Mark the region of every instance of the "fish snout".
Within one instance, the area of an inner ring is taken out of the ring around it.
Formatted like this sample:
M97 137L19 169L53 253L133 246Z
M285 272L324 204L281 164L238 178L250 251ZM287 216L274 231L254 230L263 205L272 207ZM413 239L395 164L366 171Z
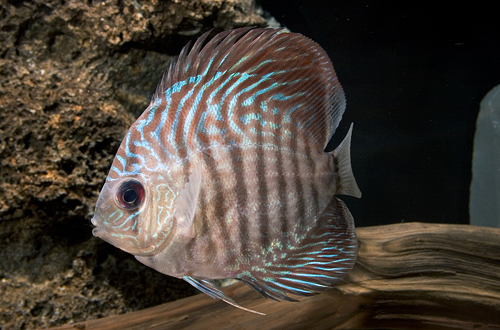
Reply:
M94 216L91 220L92 225L96 226L94 227L92 231L93 236L98 237L102 236L100 235L103 231L103 229L98 227L97 222L97 220Z

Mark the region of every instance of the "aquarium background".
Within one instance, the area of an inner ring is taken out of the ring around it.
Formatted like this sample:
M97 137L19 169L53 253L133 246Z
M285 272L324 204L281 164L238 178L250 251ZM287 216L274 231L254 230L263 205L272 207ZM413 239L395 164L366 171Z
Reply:
M350 122L355 122L351 149L353 169L363 195L361 199L345 198L358 226L365 226L414 221L441 223L469 223L469 188L471 180L471 162L474 132L480 102L489 90L500 83L500 40L499 13L478 2L465 4L451 3L447 6L433 2L408 2L390 5L379 1L286 1L262 0L262 7L292 31L303 33L319 43L330 56L346 95L347 107L344 118L331 146L337 145L347 130Z

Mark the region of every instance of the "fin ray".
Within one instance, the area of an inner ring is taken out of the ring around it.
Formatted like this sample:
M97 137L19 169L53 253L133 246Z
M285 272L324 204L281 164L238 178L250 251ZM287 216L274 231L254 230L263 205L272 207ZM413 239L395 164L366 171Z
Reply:
M177 221L177 225L182 235L183 235L189 238L194 238L195 234L193 226L193 222L196 211L196 208L198 204L198 198L201 187L202 169L201 161L194 169L189 178L189 182L185 186L177 198L175 204L175 217Z
M344 139L341 143L333 152L334 156L336 159L338 167L339 183L339 188L336 194L354 196L352 197L360 198L362 194L357 184L352 171L350 153L351 139L353 127L353 124L351 123L349 130Z
M233 306L246 311L261 315L265 315L266 314L246 308L239 305L232 299L224 294L216 284L213 280L206 279L189 276L184 276L183 279L196 288L211 297L215 299L219 299Z
M313 144L325 147L338 126L345 108L345 96L332 65L325 51L315 41L296 33L287 33L281 29L242 28L218 34L205 44L208 33L203 34L195 43L192 48L185 47L177 59L172 62L153 96L152 104L168 94L170 99L170 111L177 111L185 93L192 95L186 103L193 103L192 112L184 111L176 115L168 115L165 125L175 127L173 120L181 122L188 120L192 127L196 128L196 133L189 137L196 141L185 141L187 145L196 148L206 147L205 143L210 143L212 134L221 135L223 145L245 143L249 140L254 141L263 136L272 139L275 135L282 139L295 138L302 131L301 137L311 139ZM222 121L232 124L225 130L221 131L217 125ZM205 102L202 106L197 107L199 100Z

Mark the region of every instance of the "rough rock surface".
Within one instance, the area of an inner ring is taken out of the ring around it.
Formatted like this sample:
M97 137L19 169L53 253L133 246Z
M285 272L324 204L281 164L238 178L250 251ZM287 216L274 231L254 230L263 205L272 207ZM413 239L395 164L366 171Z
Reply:
M248 25L265 26L266 22L255 9L253 0L140 0L83 1L45 0L0 0L0 329L27 329L57 325L136 310L192 294L196 291L182 281L169 278L141 265L130 256L91 236L90 220L95 202L115 152L127 128L149 103L149 99L173 55L177 54L187 41L210 29L217 31Z

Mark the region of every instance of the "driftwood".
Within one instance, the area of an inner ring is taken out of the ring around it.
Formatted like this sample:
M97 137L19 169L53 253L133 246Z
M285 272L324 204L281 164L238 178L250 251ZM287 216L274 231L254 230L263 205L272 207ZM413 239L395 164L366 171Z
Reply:
M500 229L469 226L415 223L404 223L395 225L358 228L360 250L357 264L345 282L322 294L306 298L297 303L271 301L264 298L241 283L227 287L223 290L241 305L268 314L261 316L240 310L202 294L136 312L63 326L58 329L271 329L371 329L376 328L395 329L500 329Z

